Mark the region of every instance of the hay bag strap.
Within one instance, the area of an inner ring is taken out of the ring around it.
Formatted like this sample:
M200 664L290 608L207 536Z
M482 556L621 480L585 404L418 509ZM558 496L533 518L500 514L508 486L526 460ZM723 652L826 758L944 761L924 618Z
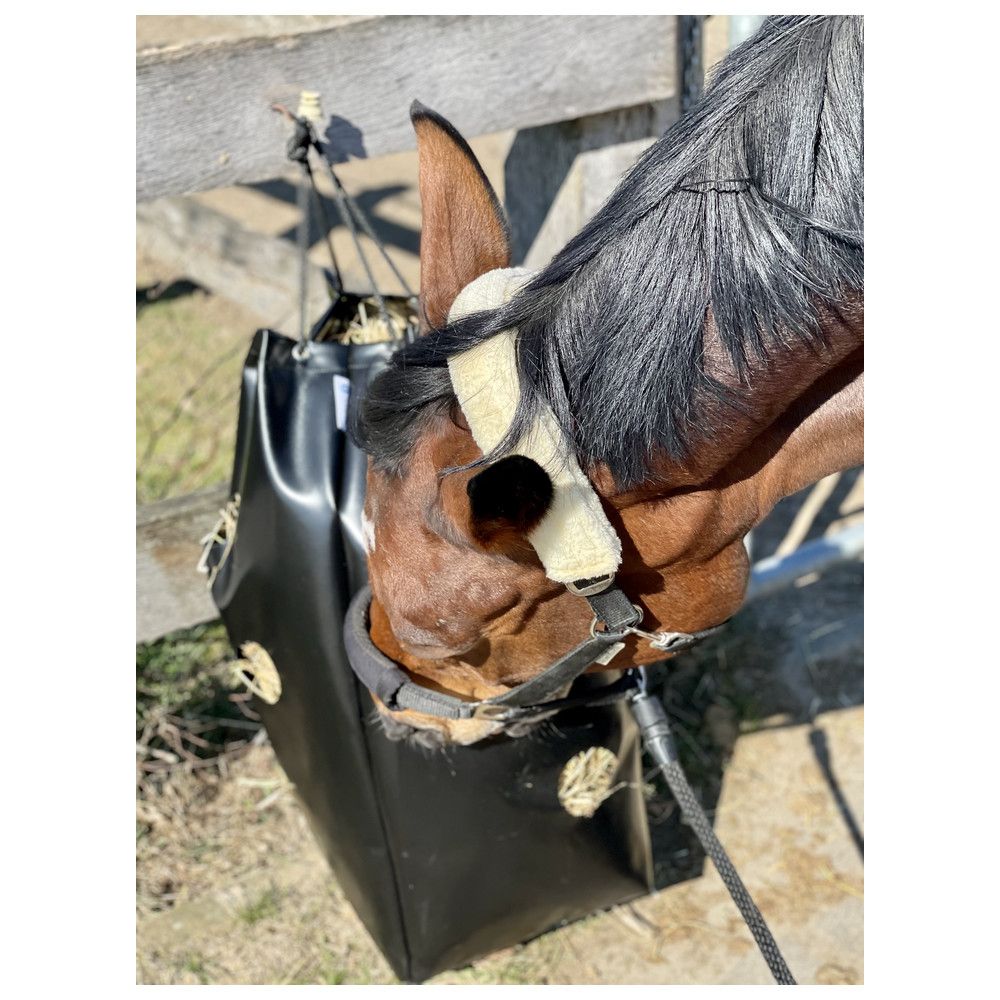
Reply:
M272 109L284 115L295 127L286 147L288 159L301 167L301 176L297 197L300 218L297 233L299 256L299 339L295 357L302 360L323 321L310 328L308 321L308 252L313 210L321 217L325 240L332 267L327 274L328 290L335 301L344 295L344 285L330 235L331 227L310 162L310 153L318 156L332 183L335 204L341 219L351 236L356 254L362 265L381 319L391 339L412 339L417 331L409 326L400 331L379 289L359 234L359 227L373 243L402 287L412 307L416 309L417 297L356 201L345 189L334 169L337 154L317 137L316 126L323 121L319 93L303 90L297 113L293 115L283 104L272 105Z

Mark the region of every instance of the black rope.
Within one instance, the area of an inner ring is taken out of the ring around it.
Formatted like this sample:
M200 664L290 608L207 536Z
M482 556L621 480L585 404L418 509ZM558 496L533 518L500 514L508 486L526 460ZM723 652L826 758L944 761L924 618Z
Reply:
M323 221L325 239L331 260L334 285L331 290L341 295L344 289L342 277L330 237L331 226L309 162L309 152L314 149L326 166L333 186L334 201L343 224L347 227L369 283L380 314L389 331L396 331L396 324L378 287L359 236L358 227L369 237L386 262L415 308L417 297L360 207L343 186L333 167L333 161L327 147L318 139L312 124L306 118L293 115L281 105L273 105L274 109L282 113L294 123L294 131L287 144L287 154L289 159L300 164L303 170L303 188L307 177L311 187L313 204ZM306 310L306 249L304 243L308 229L308 207L300 191L298 202L304 219L299 228L299 240L302 275L300 279L300 310L303 318ZM407 339L412 339L415 331L408 322L403 332ZM304 317L301 321L301 348L306 344L305 323Z
M314 177L310 169L312 201L315 210L320 217L322 222L323 235L331 261L333 280L332 288L339 297L344 291L343 281L334 250L331 237L332 226L321 196L316 185Z
M373 242L399 282L407 297L412 298L416 297L412 289L388 252L383 242L376 233L362 210L355 200L341 185L340 189L346 203L362 229ZM333 172L328 153L324 149L324 157ZM339 179L333 174L336 184L340 184Z
M796 984L764 919L715 834L681 767L665 710L659 699L643 688L631 698L631 706L642 733L644 744L661 771L686 821L695 832L703 848L714 864L755 940L777 983L783 985Z
M359 237L354 218L348 206L349 197L333 169L331 161L317 137L310 122L302 117L292 116L295 126L294 132L288 143L288 158L302 163L312 183L317 203L319 199L314 178L308 164L309 149L315 149L325 164L334 187L335 204L343 222L350 232L355 248L366 274L379 310L388 330L394 329L385 301L378 288ZM384 249L376 237L376 243L384 254ZM333 258L332 243L327 242ZM303 272L305 269L305 261L303 257Z
M332 272L336 285L333 290L339 295L343 290L342 278L330 238L328 224L308 157L309 151L315 141L313 130L306 119L293 116L288 113L295 126L293 132L287 143L286 150L289 160L298 164L302 170L297 191L297 205L300 214L297 230L297 243L299 254L299 335L298 352L303 356L313 333L308 324L308 256L311 215L311 205L315 206L323 217L325 228L324 234L331 260Z
M343 292L343 282L330 236L331 227L309 161L309 151L315 149L325 163L333 185L335 203L342 221L351 234L355 249L364 269L382 318L390 332L395 326L384 299L379 290L360 239L355 219L360 220L366 232L389 262L410 297L412 292L399 273L384 247L357 206L353 203L333 169L331 161L320 143L310 122L306 118L289 115L294 124L294 131L287 144L287 154L289 159L300 164L303 172L297 199L300 216L298 231L298 242L300 258L300 351L304 350L308 341L307 328L307 266L308 236L310 228L310 199L322 218L324 229L324 238L329 252L338 295Z
M321 154L334 187L335 204L344 223L350 233L358 256L364 269L379 311L388 330L393 331L394 325L383 296L379 290L361 241L356 223L348 205L348 196L328 159L324 154L318 140L314 140L315 147Z
M307 260L309 245L310 218L309 205L311 172L307 161L301 160L302 175L297 190L297 205L300 215L297 230L297 243L300 261L299 274L299 351L306 347L308 328L308 269Z

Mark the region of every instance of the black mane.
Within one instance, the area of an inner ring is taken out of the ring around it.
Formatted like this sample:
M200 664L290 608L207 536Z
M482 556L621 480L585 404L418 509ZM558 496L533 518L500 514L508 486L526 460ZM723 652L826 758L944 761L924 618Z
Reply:
M622 487L648 479L650 456L659 450L682 459L696 440L711 433L703 403L727 396L703 368L704 325L711 307L722 343L742 375L752 360L766 360L793 342L820 338L817 310L863 290L863 32L861 17L774 16L721 63L704 98L646 151L592 221L506 307L464 318L404 348L372 384L355 424L354 435L381 468L399 472L427 417L453 404L446 359L503 330L517 327L522 400L511 432L491 460L516 443L543 403L551 407L585 468L605 462Z

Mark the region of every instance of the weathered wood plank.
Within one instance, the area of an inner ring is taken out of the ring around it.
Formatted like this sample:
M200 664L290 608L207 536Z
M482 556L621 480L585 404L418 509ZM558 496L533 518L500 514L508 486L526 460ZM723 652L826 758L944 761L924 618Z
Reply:
M268 108L274 101L295 105L302 88L321 92L327 114L338 115L332 136L340 147L369 158L414 147L407 109L414 97L448 116L466 136L544 124L671 97L676 91L674 16L437 16L377 17L297 36L202 45L141 55L137 59L137 199L142 200L274 177L287 167L284 152L288 124Z
M202 576L195 570L202 551L198 541L211 531L228 496L228 488L222 486L141 507L137 510L136 527L137 594L136 621L136 642L151 641L177 629L193 626L219 617Z
M169 198L137 205L137 242L154 258L200 285L258 314L268 325L279 326L298 317L299 287L299 251L291 242L250 231L234 220L192 199ZM318 316L329 302L322 268L309 265L309 316Z
M530 268L542 268L597 211L641 153L677 118L676 100L668 100L518 131L505 161L505 202L512 230L513 260Z

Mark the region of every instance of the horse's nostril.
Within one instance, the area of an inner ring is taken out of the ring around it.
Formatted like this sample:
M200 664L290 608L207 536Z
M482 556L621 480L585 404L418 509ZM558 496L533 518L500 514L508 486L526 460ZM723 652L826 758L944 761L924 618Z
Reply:
M446 646L438 644L420 644L400 639L401 644L407 652L416 657L428 660L441 660L460 656L467 652L475 643L471 643L463 646Z
M413 655L425 659L441 659L461 655L473 647L477 641L464 642L456 637L449 636L444 630L434 631L415 625L407 620L398 624L392 623L393 633L402 646Z

